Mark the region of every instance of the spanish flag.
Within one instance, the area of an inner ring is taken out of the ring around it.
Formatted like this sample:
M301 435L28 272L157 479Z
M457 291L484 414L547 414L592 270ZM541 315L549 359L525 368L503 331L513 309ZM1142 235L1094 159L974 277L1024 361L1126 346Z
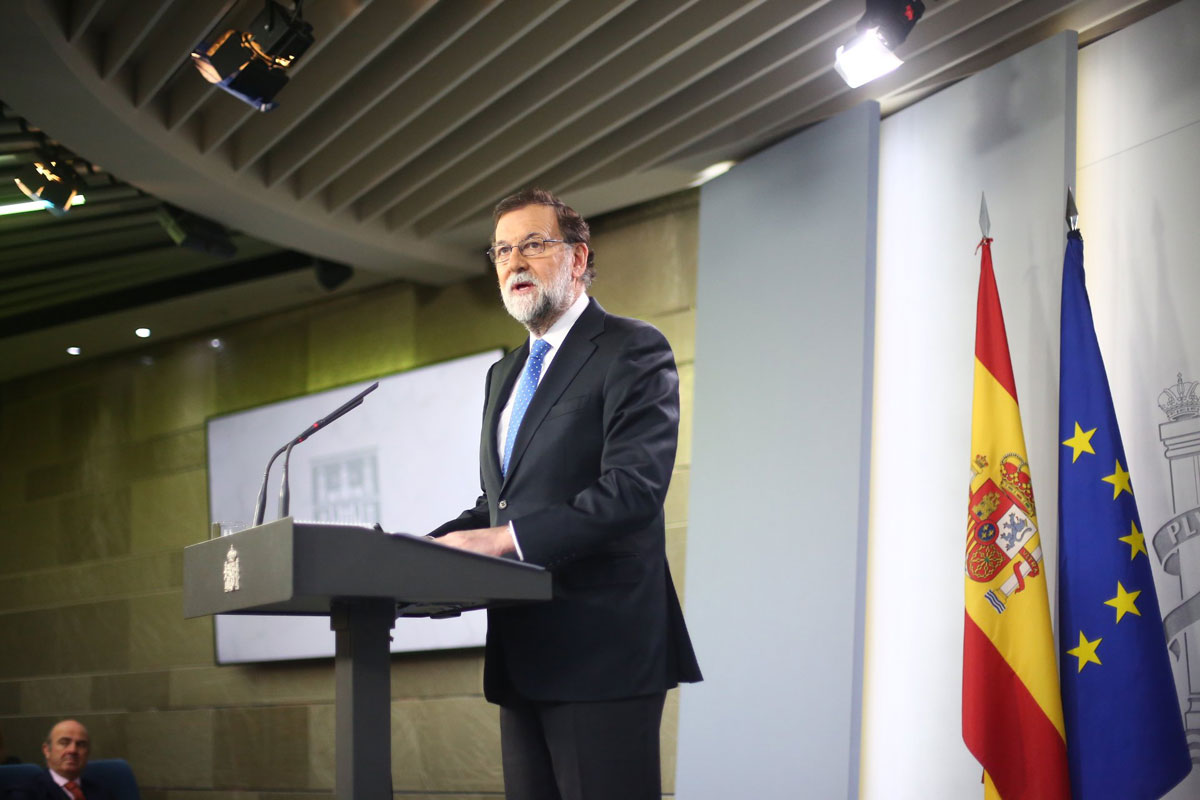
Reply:
M968 748L984 768L985 797L1006 800L1065 800L1070 797L1062 710L1049 610L1044 558L1006 334L991 260L990 239L981 241L982 254L977 309L971 454L971 477L965 555L965 602L963 680L963 737Z

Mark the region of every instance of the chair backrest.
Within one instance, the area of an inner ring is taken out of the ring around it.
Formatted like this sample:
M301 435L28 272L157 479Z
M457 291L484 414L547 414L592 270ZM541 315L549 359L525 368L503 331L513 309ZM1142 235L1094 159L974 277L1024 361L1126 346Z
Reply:
M42 770L40 766L33 764L15 764L0 766L0 796L7 790L24 786L34 779Z
M89 761L83 772L84 777L96 781L108 789L116 800L141 800L139 790L132 769L126 760L113 758Z

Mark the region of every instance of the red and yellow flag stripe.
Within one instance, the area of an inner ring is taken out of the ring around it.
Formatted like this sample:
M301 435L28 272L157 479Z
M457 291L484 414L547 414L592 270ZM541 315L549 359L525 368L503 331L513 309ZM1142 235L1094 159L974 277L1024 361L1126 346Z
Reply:
M965 744L986 770L987 796L1011 800L1063 800L1069 796L1063 720L1040 535L1036 532L1021 545L1021 553L986 582L965 572L964 660L963 665L963 733ZM1019 464L1027 486L1026 452L1005 328L992 265L989 240L984 240L979 284L974 375L971 497L990 481L997 487L1012 486L1014 464ZM1037 530L1031 487L1026 493L1006 492ZM980 508L968 508L968 557L979 523ZM994 529L985 535L995 537L999 532Z

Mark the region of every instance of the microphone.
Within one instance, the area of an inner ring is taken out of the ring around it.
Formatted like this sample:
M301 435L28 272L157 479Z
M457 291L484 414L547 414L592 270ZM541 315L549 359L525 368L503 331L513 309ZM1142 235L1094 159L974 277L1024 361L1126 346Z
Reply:
M317 431L325 427L362 403L365 396L376 389L380 383L375 382L329 414L307 427L298 435L276 451L268 462L258 496L253 516L253 526L262 525L265 510L266 494L271 467L279 455L286 453L282 474L279 509L281 517L287 517L290 498L288 486L288 462L292 448L304 441Z

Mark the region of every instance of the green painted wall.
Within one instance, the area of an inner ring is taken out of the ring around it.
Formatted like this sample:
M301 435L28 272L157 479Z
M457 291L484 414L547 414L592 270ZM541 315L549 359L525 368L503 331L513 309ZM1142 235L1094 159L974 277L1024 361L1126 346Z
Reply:
M438 290L395 284L104 360L0 384L0 723L9 753L40 763L40 741L53 720L74 715L91 729L94 757L124 757L131 762L147 800L329 797L333 783L333 661L240 667L214 667L212 620L183 620L181 609L181 549L208 536L204 423L211 416L521 341L525 332L506 316L491 277ZM667 506L668 548L677 582L684 572L693 375L698 193L691 191L593 221L598 274L592 293L611 312L648 319L668 335L679 363L683 409L679 455ZM497 713L481 694L481 650L395 656L392 661L393 783L398 797L461 800L502 795ZM670 693L663 727L665 792L673 792L677 693ZM207 344L214 335L225 343L219 352Z

